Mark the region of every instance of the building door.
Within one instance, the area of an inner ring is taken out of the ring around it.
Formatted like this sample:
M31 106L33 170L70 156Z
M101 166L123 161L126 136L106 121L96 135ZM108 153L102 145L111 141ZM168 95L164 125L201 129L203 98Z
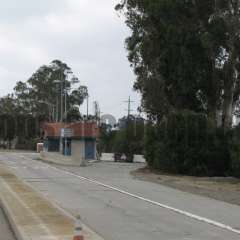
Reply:
M91 140L86 140L85 143L85 159L95 159L95 141Z

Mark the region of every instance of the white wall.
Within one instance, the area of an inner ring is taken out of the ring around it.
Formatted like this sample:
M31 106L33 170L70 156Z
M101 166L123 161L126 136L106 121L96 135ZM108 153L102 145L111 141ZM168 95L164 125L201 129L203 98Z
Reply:
M114 161L114 154L112 153L102 153L101 160L104 161Z
M146 163L146 161L143 155L134 155L134 160L133 161L137 163Z
M114 161L114 154L112 153L102 153L101 160L104 161L112 161L110 162ZM134 159L133 162L138 163L146 163L146 161L143 155L134 155Z

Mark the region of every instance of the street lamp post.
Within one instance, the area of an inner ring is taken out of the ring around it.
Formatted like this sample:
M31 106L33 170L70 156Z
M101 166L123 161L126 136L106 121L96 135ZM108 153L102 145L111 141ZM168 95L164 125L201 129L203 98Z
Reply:
M67 122L67 104L68 90L69 92L72 88L71 87L67 87L65 82L64 89L61 90L61 96L63 97L63 92L64 94L64 121L66 125ZM64 152L65 156L67 154L67 150L68 140L66 136L65 136L64 140L65 140ZM79 83L78 77L77 79L74 75L71 79L71 83L74 84ZM73 74L72 71L68 70L67 69L66 74L68 78L69 74ZM61 118L63 121L63 113L61 113L62 118ZM62 105L63 103L63 99L61 101ZM63 112L63 105L61 108ZM66 127L65 125L64 129Z
M61 96L60 97L60 107L61 105L60 114L60 122L63 123L63 114L65 118L64 121L66 125L67 121L67 101L68 91L72 90L70 89L72 88L67 88L65 79L65 73L67 77L71 74L73 74L73 72L69 70L66 70L62 75L61 73L60 80L56 80L54 81L57 85L60 84L61 91L60 92ZM77 77L73 76L71 79L71 83L74 84L79 83L79 81ZM64 136L63 137L61 132L60 141L60 152L62 152L63 148L63 143L62 139ZM59 118L58 114L59 110L58 105L59 107L58 94L57 97L57 111L56 115L57 121L57 123ZM65 136L65 141L64 154L66 154L67 144L67 139ZM63 80L63 74L64 75L64 78ZM63 82L64 81L64 85L63 87ZM63 98L63 94L64 96L64 101ZM64 104L65 106L62 105ZM63 113L64 110L64 115Z
M62 124L63 120L63 80L61 75L60 79L61 87L61 116L60 121Z
M56 122L60 121L59 120L59 97L58 94L59 93L58 89L59 91L58 87L60 83L61 85L61 80L55 80L54 83L56 84L57 88L56 103ZM60 117L61 119L61 116Z
M87 95L87 120L88 122L89 112L89 95Z

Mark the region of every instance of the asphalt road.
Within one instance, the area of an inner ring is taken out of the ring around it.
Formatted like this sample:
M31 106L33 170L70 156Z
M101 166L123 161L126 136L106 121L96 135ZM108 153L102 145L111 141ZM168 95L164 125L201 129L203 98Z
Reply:
M1 208L0 209L0 240L15 240L14 236L11 230L4 214Z
M141 164L101 163L94 163L90 166L84 168L70 167L61 167L61 168L36 161L36 155L32 154L14 153L0 153L0 164L8 165L16 174L30 184L37 190L41 192L47 197L57 203L63 208L74 215L80 213L84 222L107 240L189 240L235 240L240 239L240 207L211 199L201 197L152 183L140 181L132 178L128 172L142 166Z

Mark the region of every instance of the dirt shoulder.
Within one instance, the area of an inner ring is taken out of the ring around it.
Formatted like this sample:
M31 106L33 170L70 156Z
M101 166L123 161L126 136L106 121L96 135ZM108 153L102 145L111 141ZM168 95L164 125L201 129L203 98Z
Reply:
M174 175L169 175L165 173L154 171L152 171L147 167L130 172L134 177L139 180L148 181L156 183L177 189L183 191L211 198L229 203L234 204L240 205L240 179L233 178L213 177L215 178L203 177L194 177Z

